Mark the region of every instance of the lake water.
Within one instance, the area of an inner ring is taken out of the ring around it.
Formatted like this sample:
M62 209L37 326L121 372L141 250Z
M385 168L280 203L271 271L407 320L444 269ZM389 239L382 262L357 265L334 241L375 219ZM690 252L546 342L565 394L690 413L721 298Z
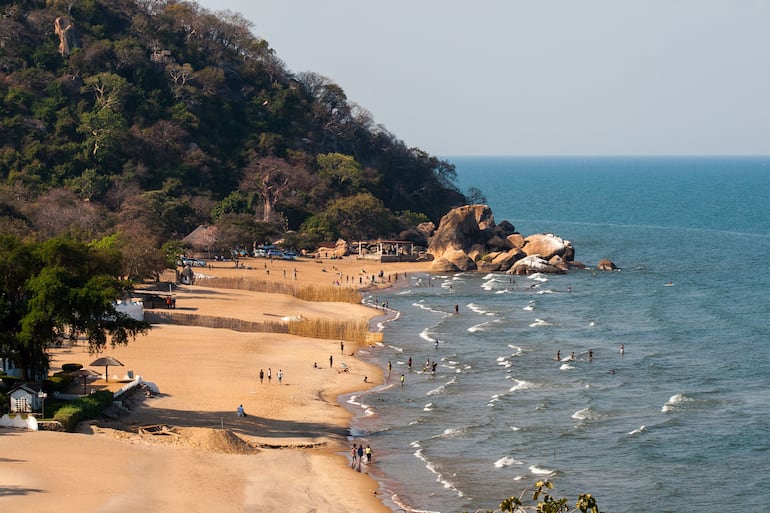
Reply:
M376 460L369 470L382 484L386 503L392 507L446 513L498 507L501 500L546 477L555 483L554 495L574 501L579 493L592 493L605 512L766 511L770 502L770 356L767 258L770 254L770 158L455 158L460 188L478 187L486 196L497 222L508 219L522 235L553 233L572 242L577 259L590 267L563 275L510 276L503 273L461 273L408 276L408 285L365 298L396 310L399 317L384 328L384 348L365 352L372 361L391 371L382 387L347 399L355 414L351 440L372 444ZM609 258L623 270L599 273L594 267L601 258ZM436 373L421 370L425 361L436 362Z

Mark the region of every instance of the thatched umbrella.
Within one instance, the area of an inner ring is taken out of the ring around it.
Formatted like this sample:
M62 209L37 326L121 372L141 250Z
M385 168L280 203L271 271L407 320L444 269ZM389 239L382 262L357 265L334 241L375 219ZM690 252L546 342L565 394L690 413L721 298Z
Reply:
M108 381L108 366L124 366L121 362L114 358L110 357L102 357L90 363L91 366L105 366L105 380Z
M100 375L98 373L89 369L80 369L69 373L70 376L77 377L83 377L84 396L87 392L87 378Z

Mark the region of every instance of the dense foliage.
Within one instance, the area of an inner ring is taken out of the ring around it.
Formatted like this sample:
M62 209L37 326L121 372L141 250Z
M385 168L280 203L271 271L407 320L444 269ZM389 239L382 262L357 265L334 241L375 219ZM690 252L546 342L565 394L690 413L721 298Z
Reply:
M288 72L266 41L252 34L250 23L237 13L207 11L194 2L166 0L17 0L0 6L0 231L43 239L65 233L89 240L115 234L122 250L138 268L126 268L127 275L147 274L141 265L156 269L168 260L158 249L166 242L180 239L201 224L216 224L230 239L243 242L303 228L303 235L314 239L395 235L415 216L436 221L450 208L465 203L465 196L456 189L454 165L406 145L373 120L366 110L348 101L342 87L317 74Z
M117 311L115 301L132 289L130 284L114 275L120 267L118 251L86 245L63 237L52 238L44 242L22 242L12 236L0 234L0 336L0 355L22 371L22 378L39 380L46 376L49 362L48 348L61 343L67 337L85 337L91 352L99 352L109 345L125 345L131 339L148 330L149 325Z

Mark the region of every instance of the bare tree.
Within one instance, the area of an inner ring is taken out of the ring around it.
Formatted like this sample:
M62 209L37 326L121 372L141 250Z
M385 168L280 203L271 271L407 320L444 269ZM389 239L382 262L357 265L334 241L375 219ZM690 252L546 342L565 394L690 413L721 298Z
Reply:
M263 203L262 221L267 222L271 221L275 204L290 187L293 179L302 170L283 159L274 156L264 157L259 157L255 152L251 152L249 162L244 170L244 179L241 185L241 190L258 193Z

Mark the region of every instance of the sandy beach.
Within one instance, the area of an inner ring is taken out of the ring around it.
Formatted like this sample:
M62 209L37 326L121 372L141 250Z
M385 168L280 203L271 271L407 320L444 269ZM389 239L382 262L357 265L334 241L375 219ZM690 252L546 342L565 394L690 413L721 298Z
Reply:
M351 469L347 436L351 413L338 402L338 396L382 383L382 371L354 358L358 347L348 340L341 352L340 341L308 338L284 334L247 332L157 323L149 333L123 347L109 348L100 355L114 356L125 366L109 368L110 382L99 379L88 384L90 388L119 387L113 377L121 378L130 371L158 387L158 395L138 394L124 404L128 411L116 419L81 424L79 433L35 432L0 428L0 485L3 509L45 512L123 512L127 510L178 512L217 512L273 511L356 512L391 511L379 500L378 486L364 465L360 472ZM278 319L292 317L369 320L382 312L364 305L305 302L288 296L209 287L202 278L196 284L175 289L177 312L250 320ZM387 277L428 270L428 263L379 264L347 258L336 260L267 261L263 259L246 259L243 270L225 262L195 270L199 274L330 285L357 286L383 271L379 286L392 286ZM82 342L52 352L52 373L66 363L88 364L95 359ZM270 368L273 379L259 381L259 372ZM246 417L236 416L237 406L243 405Z

